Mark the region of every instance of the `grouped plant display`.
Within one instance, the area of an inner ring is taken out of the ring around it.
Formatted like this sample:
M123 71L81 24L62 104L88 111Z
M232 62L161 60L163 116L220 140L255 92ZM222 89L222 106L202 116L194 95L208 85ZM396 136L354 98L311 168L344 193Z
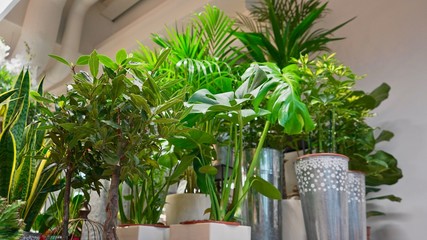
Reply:
M24 219L26 232L30 230L35 219L42 207L47 196L48 189L54 184L57 176L54 170L48 167L47 152L47 146L44 145L45 132L37 129L41 126L39 119L41 111L41 106L35 101L43 97L43 82L42 80L36 92L30 89L31 83L30 75L27 70L23 70L17 77L11 90L5 92L0 95L1 101L6 110L3 113L3 128L0 137L0 179L3 184L0 187L0 196L6 197L11 202L22 199L25 203L21 210L21 218Z
M271 124L277 122L284 127L284 132L291 134L300 133L303 129L310 130L313 126L306 107L300 100L298 76L294 74L295 66L291 65L281 70L275 64L267 63L262 65L252 64L242 76L243 83L235 91L215 94L210 93L207 89L202 89L194 93L188 100L188 105L192 111L187 120L191 123L205 123L209 125L213 119L221 122L228 127L229 145L233 150L233 163L231 159L227 159L225 176L229 176L224 181L220 194L214 184L214 176L216 172L216 168L209 166L200 167L199 171L207 175L204 187L211 197L211 218L217 220L231 221L235 220L235 215L246 196L250 187L254 187L260 193L275 199L281 199L281 193L270 184L261 178L253 175L259 159L259 155ZM240 170L243 154L243 130L246 124L258 117L265 118L265 124L259 140L255 154L247 170L247 178L243 179ZM232 166L231 173L228 173L228 168Z
M253 6L250 15L251 16L239 15L239 25L242 31L234 33L247 49L252 61L263 62L275 62L281 69L291 63L292 58L299 58L300 55L315 55L322 51L329 50L327 46L329 42L340 40L343 38L333 36L334 33L353 19L351 19L330 29L314 28L318 21L323 18L327 8L327 3L323 3L318 0L265 0Z
M0 198L0 238L7 240L15 240L20 239L21 233L25 225L24 221L20 217L20 209L24 204L24 202L18 200L11 203L5 198Z
M402 171L397 165L397 161L390 153L376 149L376 144L383 141L389 141L393 136L392 132L372 127L367 123L367 119L374 116L373 110L388 98L390 88L385 82L369 93L353 89L356 82L363 78L353 73L351 69L338 61L333 55L324 55L314 60L309 60L308 56L302 56L298 61L301 78L302 98L307 105L310 113L316 125L314 130L298 136L294 136L294 149L298 149L298 141L305 141L305 151L310 153L319 152L336 152L350 157L349 169L365 172L366 178L367 192L375 192L380 190L377 186L385 184L395 184L402 176ZM401 201L398 197L391 195L372 198L373 199L388 199L394 201ZM367 215L380 214L377 212L372 212Z

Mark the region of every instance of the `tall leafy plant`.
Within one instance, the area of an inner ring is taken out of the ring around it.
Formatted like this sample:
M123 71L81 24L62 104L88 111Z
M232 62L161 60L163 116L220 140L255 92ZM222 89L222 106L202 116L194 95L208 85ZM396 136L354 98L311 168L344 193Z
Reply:
M46 148L43 144L45 132L37 129L42 125L38 120L38 115L41 110L40 105L35 103L43 94L43 81L41 81L37 91L31 91L30 86L31 82L29 72L24 69L16 79L13 89L0 95L0 102L4 102L7 110L3 114L3 129L0 136L0 179L3 184L0 187L0 195L7 198L10 202L17 200L26 201L21 210L21 216L26 224L25 230L29 231L47 196L47 190L53 185L57 175L55 175L53 169L48 169L47 161L45 157L47 153Z
M233 34L241 41L248 50L248 54L251 60L259 62L271 61L276 63L281 69L291 63L291 58L299 58L300 55L306 55L317 54L322 51L328 51L327 43L331 42L343 39L344 38L332 36L336 31L354 19L351 19L330 29L316 28L315 27L319 20L323 18L327 8L327 3L323 3L319 0L263 0L262 2L253 6L249 17L239 13L238 24L242 30Z
M390 185L394 184L403 176L395 157L389 153L376 148L378 143L390 140L394 135L391 131L381 130L368 124L367 119L374 116L373 110L389 97L390 86L384 83L379 86L369 93L359 90L354 90L354 86L361 77L353 73L351 69L338 61L333 55L324 55L314 60L309 60L308 56L302 56L298 61L300 75L302 76L302 92L303 100L309 107L309 111L316 124L315 130L293 137L295 143L291 148L298 149L298 141L304 141L306 145L304 150L310 152L335 152L343 154L350 158L349 169L365 172L366 176L367 193L371 193L380 191L379 186L385 184ZM400 202L400 198L393 195L374 197L369 199L387 199ZM382 214L379 212L372 212L367 215Z
M254 187L261 193L273 198L281 198L280 192L262 178L253 175L259 160L259 156L271 124L277 122L284 127L284 131L290 134L300 133L303 129L310 130L313 126L306 107L300 100L298 77L294 71L296 67L292 65L282 70L272 63L267 63L262 65L252 64L241 77L244 81L237 91L215 94L210 93L207 89L198 90L188 101L188 105L192 107L193 121L202 122L212 118L220 119L228 126L231 146L234 150L233 164L229 158L226 165L226 169L232 167L231 173L225 172L227 177L224 181L221 193L217 192L213 177L216 173L216 168L208 166L203 167L198 170L208 175L206 179L206 188L210 195L212 204L211 211L211 218L217 220L223 220L227 221L234 220L235 215L246 196L250 187ZM243 154L243 127L258 117L265 118L265 124L253 158L247 170L247 178L243 179L240 170Z
M167 57L169 50L165 51L159 56L159 60L152 69L147 69L141 60L128 55L125 50L118 51L114 60L95 51L90 55L81 56L76 64L89 67L90 73L84 72L75 73L71 91L67 96L74 114L70 115L74 120L68 123L59 124L62 130L75 132L75 137L64 140L70 145L81 149L79 157L90 168L103 168L103 175L110 179L110 186L108 191L107 218L104 224L104 239L117 239L115 231L117 223L119 185L126 175L138 174L138 166L149 166L157 163L151 156L161 152L161 139L164 134L171 133L178 127L175 123L180 121L172 118L173 108L183 102L184 92L169 95L163 85L159 85L161 77L156 71ZM75 69L74 65L59 57L55 56L55 58ZM85 156L91 156L92 162L88 162ZM76 125L82 128L81 131L75 130ZM72 157L71 164L76 160ZM98 71L101 66L103 71Z

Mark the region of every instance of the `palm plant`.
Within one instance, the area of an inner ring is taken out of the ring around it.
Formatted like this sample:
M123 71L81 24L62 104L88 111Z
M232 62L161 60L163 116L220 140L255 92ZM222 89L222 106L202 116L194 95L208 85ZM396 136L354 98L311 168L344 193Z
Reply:
M234 20L229 17L221 10L214 6L206 5L204 11L195 15L189 24L180 29L178 27L166 29L166 37L163 37L158 34L154 34L152 39L160 48L169 48L171 52L165 67L165 71L176 70L171 72L171 78L178 79L185 79L176 86L177 89L183 86L192 86L188 88L190 93L202 88L206 88L214 92L220 92L231 91L234 86L238 85L239 80L234 73L240 70L237 64L244 55L240 52L241 48L237 47L235 36L232 34L237 30L234 26ZM141 46L139 54L153 60L153 54L145 47Z
M327 10L327 3L323 3L319 0L263 0L260 4L254 5L249 17L239 13L238 24L242 30L234 34L247 48L249 57L254 61L261 62L271 61L276 63L281 69L290 63L292 58L299 58L300 55L312 54L316 54L322 51L328 51L327 43L343 39L332 35L339 29L354 19L350 19L339 25L330 29L314 28L317 23L324 15Z

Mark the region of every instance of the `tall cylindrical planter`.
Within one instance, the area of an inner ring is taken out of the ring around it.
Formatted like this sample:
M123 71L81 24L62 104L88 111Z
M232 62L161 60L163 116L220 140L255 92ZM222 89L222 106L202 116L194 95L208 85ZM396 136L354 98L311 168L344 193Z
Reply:
M251 238L258 240L280 240L282 233L282 207L281 201L270 199L260 194L253 190L250 190L247 199L243 205L242 210L243 224L251 226ZM270 148L262 148L260 155L259 163L256 169L255 174L274 185L277 189L282 190L283 188L283 174L284 170L283 165L283 153L278 150ZM246 174L245 170L252 160L256 149L247 149L245 152L245 161L242 163L243 165L244 178Z
M320 154L311 154L302 156L296 161L295 166L296 173L300 195L303 211L304 219L308 240L349 240L348 219L347 182L348 164L348 159L346 156L332 153L322 153Z
M349 171L348 174L348 195L349 217L349 240L366 240L367 238L366 210L365 187L365 174L361 172Z

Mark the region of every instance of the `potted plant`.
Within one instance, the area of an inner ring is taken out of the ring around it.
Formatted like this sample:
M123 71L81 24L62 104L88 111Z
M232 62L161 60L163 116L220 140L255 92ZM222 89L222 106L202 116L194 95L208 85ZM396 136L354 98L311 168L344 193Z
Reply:
M332 226L338 226L338 222L327 222L333 219L341 219L341 224L346 226L346 218L338 218L328 215L328 220L316 221L309 212L315 209L321 209L329 213L333 212L324 206L312 207L313 203L304 203L306 194L320 196L327 185L326 192L332 196L329 189L334 189L334 193L340 200L332 205L342 207L342 212L346 213L347 200L345 200L344 191L347 165L351 165L349 169L362 171L369 175L369 169L377 169L373 155L378 155L378 165L382 161L390 161L395 163L395 159L384 154L380 151L376 152L374 148L375 144L374 129L366 123L366 118L372 116L372 110L388 97L388 86L384 84L368 94L362 91L353 90L356 81L362 78L353 73L350 68L338 62L333 55L323 55L316 60L310 61L306 55L297 60L302 78L302 98L307 104L316 126L314 130L295 137L293 148L298 149L297 141L303 142L305 153L319 153L325 157L325 153L340 153L351 159L349 163L345 160L337 160L341 163L332 163L333 160L325 161L329 164L321 164L319 159L323 156L315 155L302 156L296 163L296 167L299 189L302 199L308 236L315 233L314 228L326 230L322 234L330 234L335 231ZM390 182L395 182L402 174L395 164L391 164L389 173L398 177ZM388 138L390 133L385 131L377 137L379 142ZM331 238L343 239L349 234L342 232L340 236L327 236ZM333 166L340 171L332 174L326 165ZM342 158L342 155L326 154L331 158ZM304 160L314 156L316 160ZM313 226L312 222L318 222L319 226ZM308 161L312 161L313 166L309 165ZM310 173L309 169L317 171ZM343 215L337 211L336 215ZM340 208L334 206L335 210ZM328 171L327 175L323 170ZM328 179L323 179L324 175ZM314 180L318 182L309 182Z
M0 180L5 183L0 188L0 195L5 197L11 202L18 200L24 201L25 203L20 212L20 217L24 219L25 225L24 231L29 232L47 197L48 193L56 180L58 175L54 168L48 167L49 163L47 150L48 146L45 141L45 131L41 129L40 114L44 110L40 103L43 93L43 81L40 82L37 91L31 90L31 79L28 70L22 70L20 74L16 78L12 90L2 93L0 99L0 103L3 103L6 110L2 112L3 124L2 132L0 134L0 169L1 175Z
M20 209L23 205L25 203L19 200L13 202L9 204L9 201L5 198L0 198L0 237L3 239L8 239L13 240L20 239L24 225L23 219L20 219Z
M80 165L86 165L91 169L102 169L103 176L111 179L107 208L107 219L104 225L104 239L117 239L115 231L118 211L119 211L118 190L120 182L127 176L138 175L141 168L149 169L158 163L154 159L163 155L163 143L167 137L180 129L177 124L183 112L173 111L183 103L184 89L179 93L170 94L166 91L170 84L159 85L162 77L157 71L170 52L166 49L159 57L159 62L150 68L144 65L141 59L127 55L126 51L122 50L116 54L115 61L94 51L91 55L79 57L76 65L89 65L90 74L85 72L75 73L72 88L68 93L62 107L67 111L72 111L76 113L71 115L76 121L57 125L63 130L76 134L80 132L85 135L74 135L69 143L83 151L75 156L81 158ZM192 163L189 161L181 161L175 168L174 174L180 176L185 167ZM68 65L75 71L74 65L59 57L54 57ZM97 70L101 64L104 72ZM79 127L85 131L78 131ZM69 108L64 108L68 104ZM170 181L174 180L171 176Z
M293 74L294 66L290 66L282 71L275 64L267 63L263 65L252 64L242 76L243 83L236 91L216 94L211 93L205 89L199 90L189 99L188 104L192 109L192 113L187 121L202 123L212 121L220 121L228 128L231 145L234 149L233 162L228 158L226 170L232 165L231 173L225 173L226 178L222 184L223 188L219 194L214 183L214 176L217 170L212 166L201 167L199 171L206 174L205 181L205 186L211 198L212 206L210 211L212 220L227 221L236 221L235 215L243 202L250 187L254 187L259 192L273 198L280 199L282 194L269 183L254 174L260 151L267 136L270 124L277 121L282 125L288 133L298 133L304 128L311 129L312 124L305 106L299 100L297 76ZM240 171L243 156L243 127L257 117L265 117L266 121L255 155L248 168L245 179ZM268 93L270 94L264 109L260 105ZM250 230L246 228L244 236L250 236ZM177 231L185 231L181 225L177 226ZM175 226L171 227L172 234Z
M166 222L168 225L182 223L180 222L203 220L209 219L209 211L211 204L209 196L205 193L201 192L198 182L202 181L198 175L197 170L211 162L214 158L215 153L212 146L215 142L215 138L208 133L191 127L186 133L171 138L170 141L174 148L174 152L180 160L186 158L193 159L193 164L186 169L178 186L176 193L167 195L165 208Z

